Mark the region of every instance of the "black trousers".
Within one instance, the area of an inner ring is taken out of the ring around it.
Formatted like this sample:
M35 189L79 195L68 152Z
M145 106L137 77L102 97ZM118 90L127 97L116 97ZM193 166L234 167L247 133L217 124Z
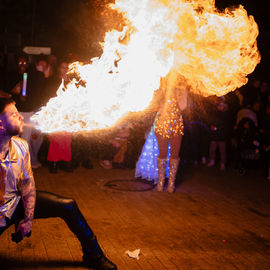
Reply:
M87 223L84 217L80 211L76 203L72 198L68 198L64 197L51 193L43 191L37 191L35 211L34 218L37 219L44 218L59 217L63 219L69 228L76 236L81 243L84 254L88 254L93 257L98 257L103 254L96 240L95 236L93 232ZM11 219L6 218L7 225L4 227L0 227L0 235L9 227L14 224L16 228L20 220L24 219L24 209L22 199L18 205Z

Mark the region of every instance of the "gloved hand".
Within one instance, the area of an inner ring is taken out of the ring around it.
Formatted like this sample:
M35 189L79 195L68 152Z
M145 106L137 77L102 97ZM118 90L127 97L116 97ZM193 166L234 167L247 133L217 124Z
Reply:
M18 231L12 234L12 241L18 243L23 239L21 231ZM31 230L26 236L29 238L31 235Z
M15 233L13 234L12 235L12 241L16 242L17 243L21 241L25 236L30 237L32 229L32 220L28 218L22 219L19 223Z

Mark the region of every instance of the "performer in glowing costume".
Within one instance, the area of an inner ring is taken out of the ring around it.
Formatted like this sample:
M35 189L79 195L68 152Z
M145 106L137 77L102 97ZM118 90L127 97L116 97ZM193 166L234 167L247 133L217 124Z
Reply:
M168 184L168 192L173 193L175 190L175 179L180 159L179 158L179 153L184 132L184 127L183 123L182 112L185 108L187 104L187 97L188 89L182 78L171 72L165 81L166 85L162 86L160 90L158 90L163 97L159 107L155 122L147 138L140 157L136 165L135 177L141 177L147 180L154 180L155 183L158 182L157 187L158 192L164 190L165 177L169 177Z

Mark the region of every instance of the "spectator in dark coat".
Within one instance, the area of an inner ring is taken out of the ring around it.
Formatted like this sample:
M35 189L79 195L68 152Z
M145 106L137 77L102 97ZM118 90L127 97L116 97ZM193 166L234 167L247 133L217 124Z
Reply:
M230 131L230 126L228 106L224 101L220 100L219 100L211 115L210 127L211 133L210 138L209 159L208 167L211 167L215 165L216 157L216 152L217 148L219 148L220 158L220 170L224 170L225 169L226 161L226 151L227 151L226 147L226 143L228 139Z

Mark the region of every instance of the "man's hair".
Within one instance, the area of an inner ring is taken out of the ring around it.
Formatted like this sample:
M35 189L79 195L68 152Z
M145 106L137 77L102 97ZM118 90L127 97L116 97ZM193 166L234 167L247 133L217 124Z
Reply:
M14 103L16 102L11 98L9 97L4 98L6 97L0 97L0 113L1 115L4 111L7 105Z

